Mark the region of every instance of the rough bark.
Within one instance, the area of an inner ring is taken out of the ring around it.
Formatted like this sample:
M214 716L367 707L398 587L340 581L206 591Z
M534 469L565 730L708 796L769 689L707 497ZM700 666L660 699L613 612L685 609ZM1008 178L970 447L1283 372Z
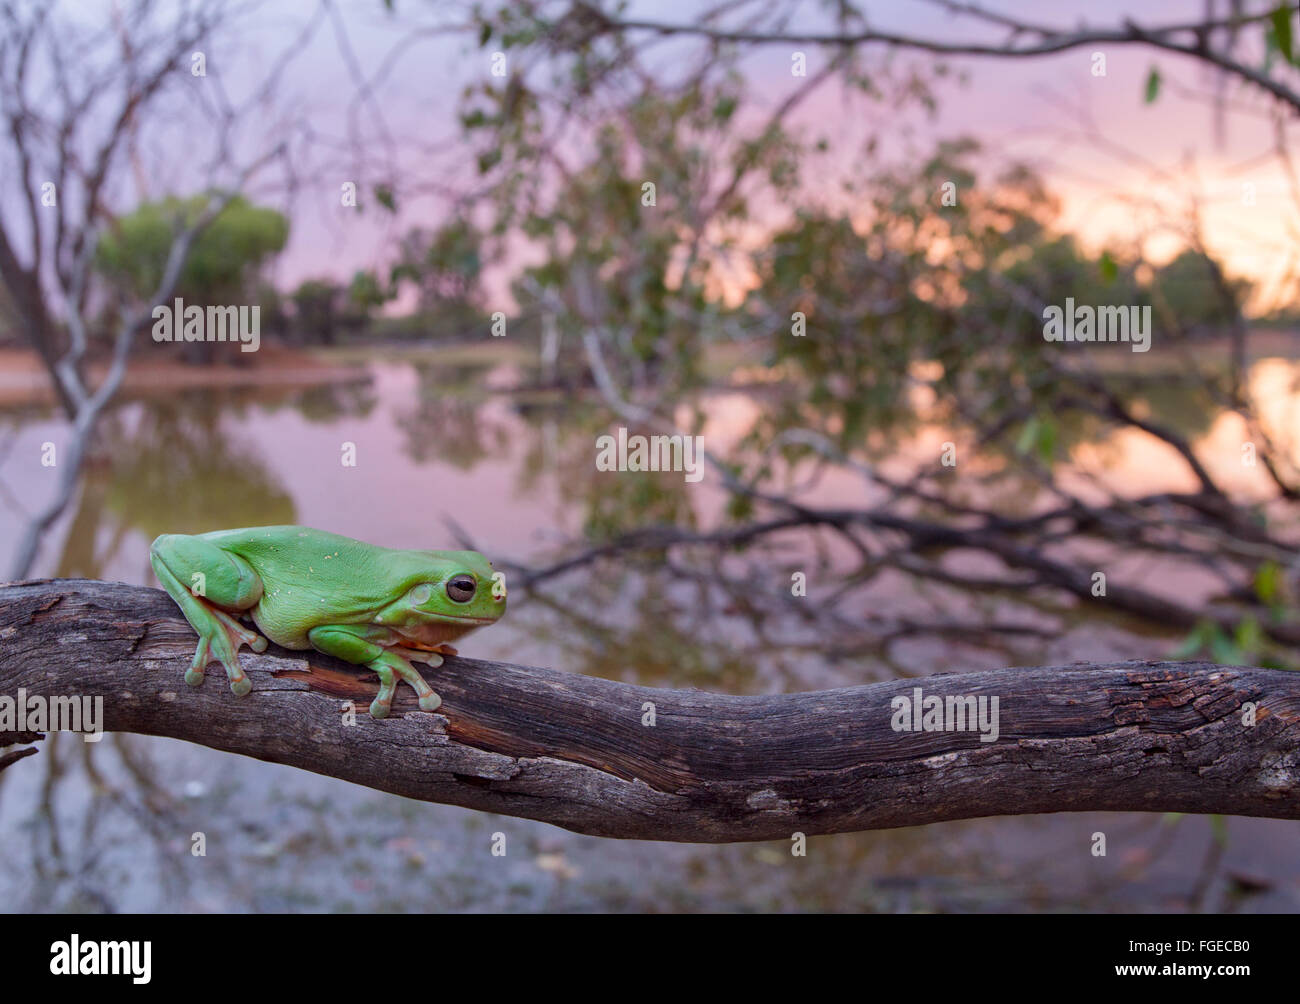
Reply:
M373 673L312 652L240 653L255 688L246 699L232 696L217 665L203 688L191 689L182 681L196 638L171 599L158 590L83 580L52 580L0 585L0 695L103 696L105 729L172 737L325 774L409 797L545 821L580 832L623 838L721 842L904 826L978 816L1085 810L1175 811L1300 818L1300 673L1196 663L1149 662L1008 669L897 681L818 692L750 697L654 689L553 670L457 658L426 674L446 702L437 714L419 712L409 687L401 687L390 719L375 722L364 711L378 687ZM978 732L894 732L890 699L919 687L927 694L999 697L1000 737L982 743ZM357 705L356 725L346 725L343 710L349 700ZM655 726L641 724L646 702L654 704ZM1246 704L1255 704L1254 725L1244 724ZM0 749L19 738L0 732Z

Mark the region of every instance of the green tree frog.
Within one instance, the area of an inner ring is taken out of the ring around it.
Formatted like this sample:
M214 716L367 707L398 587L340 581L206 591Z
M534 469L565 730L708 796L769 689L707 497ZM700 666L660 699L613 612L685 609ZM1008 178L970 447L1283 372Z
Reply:
M186 683L199 687L208 664L215 659L225 666L232 692L241 697L252 689L239 663L238 649L246 644L255 652L266 651L268 639L288 649L313 649L371 669L379 675L380 689L369 710L375 719L388 716L399 677L416 689L421 710L434 711L442 701L410 663L417 660L435 668L443 663L441 654L456 654L448 643L501 617L506 607L504 580L481 554L471 551L427 551L386 549L323 531L294 526L267 526L190 535L162 534L151 544L150 559L156 575L200 637ZM262 635L241 624L239 617L250 616Z

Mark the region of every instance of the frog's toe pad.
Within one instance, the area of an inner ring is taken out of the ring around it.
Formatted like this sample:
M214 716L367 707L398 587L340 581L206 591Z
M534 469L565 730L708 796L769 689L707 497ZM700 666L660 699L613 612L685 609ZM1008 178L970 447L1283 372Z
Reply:
M203 684L205 677L204 670L193 668L186 671L184 678L186 683L192 687L198 687Z
M267 639L259 635L254 635L253 640L249 642L249 647L256 653L262 653L266 651L268 646Z
M419 707L423 710L429 712L435 711L441 705L442 701L441 697L434 692L419 699Z
M369 711L372 718L379 719L383 719L388 716L390 709L390 704L382 703L376 699L370 704Z
M230 690L237 696L241 697L247 695L252 689L251 680L245 676L240 679L230 681Z

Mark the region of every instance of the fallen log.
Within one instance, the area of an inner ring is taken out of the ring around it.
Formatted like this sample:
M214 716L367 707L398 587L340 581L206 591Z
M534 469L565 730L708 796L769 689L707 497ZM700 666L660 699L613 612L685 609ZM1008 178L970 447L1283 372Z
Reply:
M411 688L400 687L391 718L377 722L365 712L378 687L373 673L317 653L278 649L240 655L254 687L246 698L233 697L217 664L203 687L194 690L182 682L197 640L175 604L160 590L87 580L40 580L0 585L0 702L19 696L102 698L102 729L170 737L324 774L412 798L544 821L575 831L609 837L702 842L748 841L903 826L982 816L1089 810L1167 811L1300 818L1300 673L1192 662L1148 662L999 669L804 693L746 697L650 688L554 670L452 657L438 670L422 669L445 701L436 714L419 711ZM982 707L990 728L926 729ZM0 731L0 750L32 738Z

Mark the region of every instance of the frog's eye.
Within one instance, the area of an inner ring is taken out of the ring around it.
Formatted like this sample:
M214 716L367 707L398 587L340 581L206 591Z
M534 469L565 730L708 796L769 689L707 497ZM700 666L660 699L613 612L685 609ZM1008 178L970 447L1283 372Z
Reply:
M412 603L416 605L421 605L425 603L431 598L432 588L429 583L419 583L409 591L409 597Z
M447 595L455 602L466 603L473 599L477 585L476 581L472 576L465 574L453 576L446 584Z

